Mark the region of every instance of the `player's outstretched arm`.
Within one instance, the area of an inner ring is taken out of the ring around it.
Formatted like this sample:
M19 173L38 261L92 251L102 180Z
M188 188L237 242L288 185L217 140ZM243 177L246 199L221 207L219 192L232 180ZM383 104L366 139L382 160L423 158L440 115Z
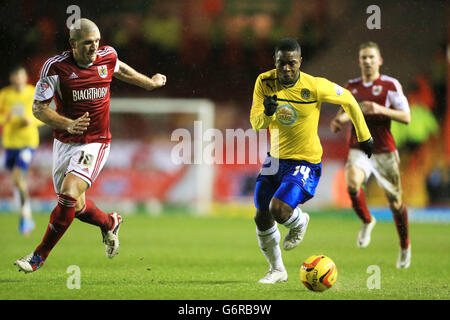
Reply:
M317 95L319 101L324 102L341 105L346 114L349 116L355 128L359 143L368 140L371 136L370 132L365 121L364 116L356 100L348 90L324 78L317 78Z
M340 104L353 123L356 133L358 141L362 150L370 157L372 153L373 141L362 112L358 103L349 91L335 84L324 78L317 78L318 99L321 101L336 104Z
M150 78L147 76L138 72L134 69L123 62L119 60L119 69L115 74L114 72L114 77L120 80L130 84L138 86L149 91L162 87L166 84L166 76L158 73L154 75Z
M387 108L380 105L372 101L362 101L360 104L362 110L365 115L382 115L387 117L395 121L405 124L409 124L410 120L410 115L409 108L406 110L398 110L391 108Z
M90 122L89 113L87 112L80 117L74 120L60 115L54 110L50 107L50 103L34 100L32 108L33 113L36 118L40 120L44 123L56 129L65 130L69 132L70 134L79 135L83 134L87 129Z
M340 109L335 117L331 122L330 124L330 128L333 133L336 133L342 130L343 126L347 123L351 121L351 119L349 115L342 109ZM370 137L370 138L364 141L360 142L359 143L360 148L364 151L369 158L371 157L373 149L373 146L374 142L372 137Z
M351 120L348 114L341 108L340 108L337 114L332 120L330 124L330 128L333 133L335 133L340 132L345 124L351 121Z

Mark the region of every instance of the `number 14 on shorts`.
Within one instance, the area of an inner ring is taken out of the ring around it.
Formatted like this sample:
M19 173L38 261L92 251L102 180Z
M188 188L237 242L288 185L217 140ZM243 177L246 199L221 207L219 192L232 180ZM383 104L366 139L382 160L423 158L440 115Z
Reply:
M307 180L309 176L311 169L309 167L302 165L297 165L293 174L293 176L296 176L299 172L303 177L302 181L303 180Z

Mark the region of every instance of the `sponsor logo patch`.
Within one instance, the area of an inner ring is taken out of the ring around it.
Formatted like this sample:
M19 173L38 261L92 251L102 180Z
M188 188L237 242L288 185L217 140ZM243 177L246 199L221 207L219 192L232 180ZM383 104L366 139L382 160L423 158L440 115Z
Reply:
M278 106L276 113L276 117L277 121L283 125L289 126L296 122L297 118L297 112L291 105L285 104Z
M79 101L88 100L93 100L104 99L108 92L108 87L101 87L97 88L93 88L78 90L72 90L73 102Z

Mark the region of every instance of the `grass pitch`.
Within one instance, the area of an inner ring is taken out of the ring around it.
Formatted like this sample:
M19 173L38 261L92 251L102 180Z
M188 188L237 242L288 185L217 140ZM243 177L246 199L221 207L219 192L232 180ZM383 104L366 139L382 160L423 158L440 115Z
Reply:
M450 300L450 240L448 224L428 224L410 223L410 237L412 245L412 263L410 269L398 270L395 266L399 248L394 222L378 222L372 234L372 243L367 249L356 248L356 239L360 223L351 211L346 212L310 213L311 219L304 241L294 250L282 253L289 276L288 282L272 285L263 285L256 283L268 269L268 265L257 244L254 221L250 218L195 217L182 215L164 215L157 217L138 215L124 216L124 222L120 230L121 252L113 259L107 259L98 228L76 220L57 245L41 269L31 274L18 273L13 261L31 252L39 243L45 231L48 221L48 215L35 215L36 228L30 237L21 236L17 230L18 217L11 214L0 214L0 241L2 248L0 268L0 299L35 299L94 300L98 299L193 300L296 300L319 299L336 300L359 299L401 299ZM337 283L326 292L318 293L308 291L299 280L299 268L304 260L312 254L326 254L334 260L338 269ZM70 266L78 266L80 273L80 289L68 289L68 281L73 284ZM373 284L374 271L378 266L380 274L380 289L369 289L367 284ZM279 226L283 238L287 231L285 227Z

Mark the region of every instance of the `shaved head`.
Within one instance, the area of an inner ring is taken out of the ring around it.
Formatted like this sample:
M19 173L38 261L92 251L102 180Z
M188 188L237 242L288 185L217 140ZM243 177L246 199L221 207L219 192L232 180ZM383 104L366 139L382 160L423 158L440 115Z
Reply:
M78 65L82 67L86 67L93 63L97 56L97 51L99 47L99 44L101 37L99 29L95 23L88 19L82 18L74 22L69 29L70 31L70 37L69 42L72 47L73 55Z
M70 30L70 39L78 41L77 40L81 39L83 35L92 32L98 32L100 35L100 32L96 24L90 20L85 18L81 18L81 19L75 21L71 26L69 30Z

